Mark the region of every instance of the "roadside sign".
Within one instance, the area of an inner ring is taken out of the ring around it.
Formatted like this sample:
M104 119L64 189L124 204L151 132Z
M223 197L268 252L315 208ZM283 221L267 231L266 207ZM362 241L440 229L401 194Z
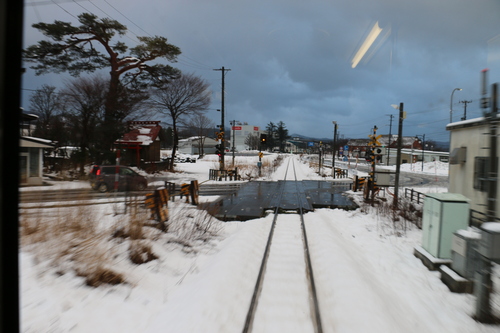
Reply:
M308 142L307 146L308 144L308 147L314 147L314 142Z
M347 145L345 145L344 148L345 151L348 151L349 150L349 146Z
M259 158L263 158L264 154L261 152L259 152L259 156L258 154Z

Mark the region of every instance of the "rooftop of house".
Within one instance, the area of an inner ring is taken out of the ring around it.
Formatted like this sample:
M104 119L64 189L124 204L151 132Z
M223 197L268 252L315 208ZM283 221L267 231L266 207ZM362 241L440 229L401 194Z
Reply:
M158 137L161 130L160 121L128 121L129 132L125 133L122 138L115 141L115 144L133 144L145 146L149 145L159 138Z

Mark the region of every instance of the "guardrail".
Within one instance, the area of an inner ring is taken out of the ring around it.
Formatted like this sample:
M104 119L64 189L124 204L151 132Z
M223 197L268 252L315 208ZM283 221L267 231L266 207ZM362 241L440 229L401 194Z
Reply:
M411 202L416 201L417 203L418 204L423 203L423 199L425 198L425 194L422 193L414 190L415 189L411 189L405 188L405 198L410 199Z
M476 210L470 209L469 212L470 217L469 218L469 225L471 226L480 227L483 223L488 222L500 222L500 218L493 218L493 220L490 218L484 213Z
M228 177L230 181L235 180L239 180L242 178L241 177L238 173L238 168L233 169L235 170L224 170L210 169L209 172L209 180L215 180L222 181L223 178L226 182Z

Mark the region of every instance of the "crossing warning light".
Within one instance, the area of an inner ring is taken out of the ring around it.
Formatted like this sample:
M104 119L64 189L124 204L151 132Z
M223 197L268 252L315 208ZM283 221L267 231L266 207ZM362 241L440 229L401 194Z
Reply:
M375 158L374 153L372 150L370 150L366 152L365 159L368 162L372 162L374 159Z
M223 155L222 154L222 148L220 144L216 144L218 145L215 145L215 153L219 156Z

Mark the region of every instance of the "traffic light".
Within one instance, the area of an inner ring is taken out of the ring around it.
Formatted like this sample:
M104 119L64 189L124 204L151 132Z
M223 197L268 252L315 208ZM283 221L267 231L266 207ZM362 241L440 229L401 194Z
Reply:
M372 150L368 150L366 153L365 158L367 162L371 162L373 161L375 156L374 155L373 151Z
M215 145L215 153L219 156L223 155L222 154L222 148L220 144L216 144L218 145Z
M263 145L267 144L267 134L260 134L260 140Z

